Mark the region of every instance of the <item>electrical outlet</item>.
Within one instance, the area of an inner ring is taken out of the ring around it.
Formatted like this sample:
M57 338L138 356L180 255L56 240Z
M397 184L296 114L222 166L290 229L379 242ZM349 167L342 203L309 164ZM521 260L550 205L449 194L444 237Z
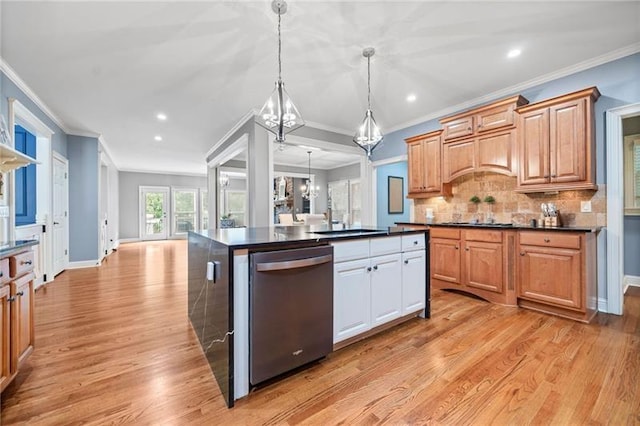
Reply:
M581 212L585 213L589 213L593 211L592 210L591 201L581 201Z

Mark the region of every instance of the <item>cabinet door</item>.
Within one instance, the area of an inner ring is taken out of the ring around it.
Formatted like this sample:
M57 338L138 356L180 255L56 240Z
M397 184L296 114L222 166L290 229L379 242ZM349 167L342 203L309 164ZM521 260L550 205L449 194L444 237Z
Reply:
M458 284L461 283L460 268L461 264L460 259L460 244L459 240L432 238L430 245L430 262L431 278Z
M371 319L371 301L370 284L369 259L358 260L334 264L334 330L333 339L335 343L357 335L370 329Z
M443 182L449 182L457 177L473 171L475 166L475 157L474 148L475 144L474 140L466 140L464 141L449 143L443 145Z
M518 297L524 298L553 305L578 309L583 309L581 261L581 251L577 250L529 246L520 246L519 261Z
M401 264L401 255L399 253L391 255L381 256L371 258L371 308L372 328L400 317L402 310L402 284L400 279L402 271Z
M512 127L514 124L514 104L509 104L483 111L477 114L475 118L476 120L476 128L477 132L484 132L506 127Z
M13 324L12 335L12 359L17 362L16 367L22 362L25 357L29 355L33 347L34 339L33 316L33 273L20 278L12 283L12 295L16 298L12 305L12 320Z
M423 141L415 141L407 145L408 161L409 193L424 192L425 188L424 183L424 173L425 169L423 161Z
M473 134L473 116L467 116L451 121L447 123L443 123L443 131L444 139L448 140L471 135Z
M546 109L530 111L520 115L520 121L518 129L519 135L519 177L518 181L519 185L527 185L544 184L549 182L549 110L545 108Z
M10 305L9 301L10 291L10 287L8 286L0 286L0 393L8 384L9 377L11 373L10 368Z
M410 252L406 252L402 254L402 315L407 315L425 308L426 298L426 254L424 250L417 250Z
M564 182L574 182L586 180L586 169L587 161L585 157L587 149L586 132L586 106L587 100L583 98L550 107L550 176L551 182L559 183Z
M490 171L510 175L514 175L514 163L515 143L513 130L487 136L481 136L476 139L476 170L481 171Z
M424 169L423 173L424 179L424 192L437 192L441 191L442 184L441 165L441 140L440 136L427 139L423 141L423 165Z
M503 283L503 255L501 243L495 243L472 241L466 241L464 252L465 275L464 284L475 288L492 291L498 293L502 293L504 288Z

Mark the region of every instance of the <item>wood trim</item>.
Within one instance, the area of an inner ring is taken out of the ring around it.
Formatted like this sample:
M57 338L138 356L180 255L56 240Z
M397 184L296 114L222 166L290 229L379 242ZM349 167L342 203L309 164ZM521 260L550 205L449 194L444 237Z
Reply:
M444 130L440 129L441 130L432 131L427 133L421 134L404 139L406 143L412 143L423 139L440 136Z
M535 103L519 107L516 110L517 113L524 113L533 110L549 107L558 104L586 97L590 97L593 104L601 95L597 87L594 86L589 88L563 95L548 99Z
M517 95L511 97L502 99L497 101L486 104L479 107L466 110L460 113L454 115L448 116L439 120L440 123L443 124L465 117L469 115L474 114L492 109L496 107L507 105L515 102L516 108L526 105L529 101L521 95Z

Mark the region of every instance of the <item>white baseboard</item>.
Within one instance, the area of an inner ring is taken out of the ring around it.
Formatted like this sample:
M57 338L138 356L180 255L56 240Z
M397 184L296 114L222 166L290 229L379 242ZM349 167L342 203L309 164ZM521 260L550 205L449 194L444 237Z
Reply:
M69 262L66 269L76 269L92 267L97 267L101 265L101 263L99 260L95 259L96 260L79 261L73 262Z
M608 313L608 304L607 299L602 298L598 298L598 310L599 312Z
M117 242L117 246L119 246L121 244L131 243L143 241L139 238L125 238L123 239L119 239Z
M640 276L635 276L625 275L623 281L623 294L625 294L630 286L635 287L640 287Z

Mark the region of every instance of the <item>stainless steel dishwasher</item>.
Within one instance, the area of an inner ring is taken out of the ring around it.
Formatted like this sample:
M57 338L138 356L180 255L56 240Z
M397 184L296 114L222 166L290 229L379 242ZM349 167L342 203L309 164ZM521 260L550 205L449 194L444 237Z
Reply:
M255 253L251 254L249 347L250 355L250 383L254 385L325 356L333 350L333 247L329 246L316 247Z

